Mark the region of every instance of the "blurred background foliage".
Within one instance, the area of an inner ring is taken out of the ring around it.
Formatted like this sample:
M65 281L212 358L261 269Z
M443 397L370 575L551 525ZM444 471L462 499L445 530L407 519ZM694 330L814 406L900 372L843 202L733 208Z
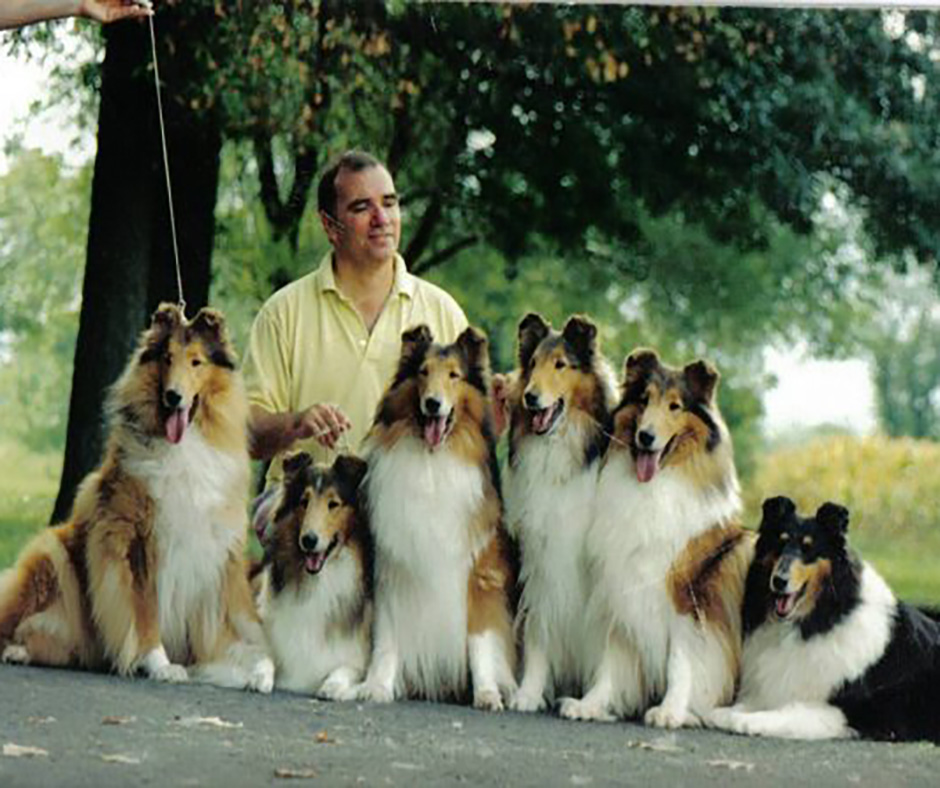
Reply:
M168 62L168 101L191 125L211 124L220 137L210 300L226 312L241 348L257 308L273 290L308 270L327 247L316 220L312 185L327 157L355 145L387 159L401 193L405 217L402 249L411 268L451 291L491 339L496 369L512 367L517 321L535 310L558 324L574 311L591 315L600 325L603 346L617 369L635 345L654 346L674 364L704 355L722 370L721 405L733 432L752 517L761 495L785 492L808 506L833 498L858 509L859 534L904 531L933 532L932 443L940 431L940 342L936 263L940 244L940 132L937 15L925 13L667 8L534 4L171 0L156 5L161 64ZM75 169L18 143L8 147L9 169L0 179L0 444L11 469L0 505L0 526L33 518L36 506L16 496L46 472L54 489L58 470L29 459L62 453L89 222L92 165ZM872 364L882 439L824 436L807 447L775 450L762 431L763 396L774 383L764 368L764 350L799 345L826 357L866 357ZM122 32L82 25L90 56L56 66L57 81L47 101L70 106L79 125L95 126L104 54ZM47 24L11 36L9 47L36 57L62 49L61 26ZM912 487L901 468L920 468L921 483ZM940 600L940 587L928 584L913 591ZM152 89L143 59L140 90Z

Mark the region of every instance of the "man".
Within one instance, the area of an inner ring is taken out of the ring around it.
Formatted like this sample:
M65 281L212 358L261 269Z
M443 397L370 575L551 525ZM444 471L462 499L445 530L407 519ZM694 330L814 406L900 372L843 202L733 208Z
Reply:
M0 6L0 30L8 29L42 21L72 16L84 17L107 23L133 18L143 18L153 14L149 3L139 3L134 0L5 0Z
M408 273L398 250L401 225L399 198L389 171L368 153L353 151L344 154L325 170L318 185L318 214L333 250L322 259L319 268L275 293L262 307L252 328L244 366L251 410L252 455L260 460L275 457L289 449L305 449L319 461L326 461L334 447L357 451L372 421L378 401L395 372L401 349L401 333L416 324L427 323L438 342L452 343L468 323L456 301L443 290ZM268 479L280 477L280 462L274 460Z

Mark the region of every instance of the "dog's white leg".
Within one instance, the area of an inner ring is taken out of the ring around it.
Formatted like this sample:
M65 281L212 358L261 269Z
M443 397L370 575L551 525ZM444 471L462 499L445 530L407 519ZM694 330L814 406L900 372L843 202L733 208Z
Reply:
M3 663L12 664L19 664L26 665L30 664L30 656L28 651L25 646L14 644L8 644L5 648L0 659Z
M661 704L648 710L644 716L644 722L648 725L655 727L674 729L686 726L697 726L701 724L699 720L689 709L692 692L693 674L692 661L681 638L676 638L671 642L667 666L667 684L666 693Z
M178 664L171 663L162 644L144 655L137 663L136 669L142 671L148 678L169 683L180 683L188 681L188 675L185 667Z
M342 700L349 699L350 690L362 679L362 673L358 668L347 665L342 665L331 672L315 693L316 697L327 700Z
M365 681L350 690L353 697L341 699L354 699L386 703L395 699L395 692L399 669L399 659L397 646L392 635L393 626L383 606L377 606L374 628L374 642L371 660Z
M516 711L525 712L532 712L544 710L546 706L545 691L550 672L548 657L544 649L527 627L525 640L524 672L520 688L511 701L510 708Z
M590 689L582 699L568 698L560 699L559 714L566 719L610 722L616 719L611 712L615 695L615 685L616 661L620 651L608 643L594 676Z
M503 652L501 640L498 633L492 629L468 636L468 650L470 669L473 686L473 704L476 708L493 711L500 711L504 709L500 690L501 685L511 691L516 688L507 656Z
M768 711L745 711L739 706L714 710L709 717L709 725L745 735L807 740L816 740L836 738L853 738L856 734L848 725L842 710L828 704L792 703L782 708Z

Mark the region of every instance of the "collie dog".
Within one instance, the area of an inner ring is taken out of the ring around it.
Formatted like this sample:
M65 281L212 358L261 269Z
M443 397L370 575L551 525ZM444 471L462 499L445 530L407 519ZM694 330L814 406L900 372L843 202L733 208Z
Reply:
M849 511L833 503L823 504L812 518L800 518L792 501L782 496L765 501L755 558L748 574L743 611L744 643L740 692L735 706L714 710L707 721L713 726L744 734L800 739L822 739L859 735L881 739L940 739L940 623L915 608L897 601L884 581L870 564L860 561L846 546Z
M517 621L523 632L524 652L523 679L510 707L519 711L539 711L557 694L582 693L594 667L585 616L591 585L584 554L585 535L592 519L600 459L606 449L609 414L614 404L615 389L610 368L598 351L596 326L583 317L570 317L561 332L555 331L537 314L529 314L520 322L518 336L518 366L508 398L510 414L509 472L506 488L507 527L521 547L521 603Z
M247 442L247 403L220 313L203 308L190 323L176 306L162 304L109 398L109 431L103 463L81 485L69 521L41 533L29 543L0 588L0 647L5 662L113 668L123 675L139 671L156 680L176 682L189 678L185 665L192 665L192 679L268 692L273 687L273 668L245 575L246 497L249 481Z
M364 483L375 554L375 611L373 648L368 675L355 694L362 699L386 702L405 695L433 700L461 698L471 675L474 706L497 711L503 707L502 694L515 692L512 624L507 598L511 575L501 523L501 506L489 400L489 367L486 337L468 327L451 346L436 345L428 328L423 325L405 332L398 371L380 403L366 443L368 470Z
M276 665L275 684L280 689L313 694L325 699L339 699L363 679L368 662L371 613L371 544L358 490L366 471L366 463L358 457L339 455L331 466L315 466L309 454L302 452L284 460L284 480L275 487L277 504L267 533L264 566L259 577L259 609Z
M595 517L588 534L586 549L595 579L591 601L593 636L603 649L589 691L582 699L564 698L560 711L565 718L602 720L645 713L646 724L670 728L700 724L703 716L732 697L740 659L740 607L753 542L734 522L741 506L730 438L716 403L717 371L701 360L677 370L664 366L653 351L637 350L627 358L622 398L614 413L610 446L599 475Z

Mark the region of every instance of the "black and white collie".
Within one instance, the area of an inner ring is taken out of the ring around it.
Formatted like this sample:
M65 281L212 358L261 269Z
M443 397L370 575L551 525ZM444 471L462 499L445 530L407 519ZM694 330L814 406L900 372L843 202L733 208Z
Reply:
M791 499L780 497L765 500L755 559L748 574L743 614L745 638L740 692L734 706L713 711L708 720L712 726L744 734L799 739L823 739L859 735L881 739L940 739L940 624L917 609L898 601L873 567L857 558L845 545L850 512L833 502L822 505L813 517L800 517Z
M315 466L309 454L303 452L284 460L284 479L265 503L274 503L270 526L264 527L266 550L263 569L257 578L259 610L275 662L275 686L280 689L313 694L326 699L344 699L365 674L369 652L371 613L371 546L366 520L360 503L359 488L366 471L366 462L353 456L339 455L331 466Z
M740 607L753 543L735 521L741 505L730 439L716 403L717 371L701 360L677 370L663 365L652 350L636 350L626 361L622 400L613 413L613 435L599 476L595 516L585 543L594 583L590 608L590 635L602 653L590 687L583 699L564 698L559 709L564 718L604 720L617 716L645 715L646 724L670 728L700 724L704 715L732 698L740 653Z
M519 711L539 711L558 694L582 693L592 671L597 648L587 631L585 615L591 584L584 553L584 538L592 519L600 459L606 447L609 414L616 398L612 371L599 352L596 326L584 317L571 316L561 332L555 331L537 314L529 314L520 322L518 336L518 367L508 398L510 410L510 462L506 488L507 527L520 543L522 595L518 620L524 634L524 677L510 707Z
M512 623L507 598L512 576L506 554L489 399L489 366L486 338L472 327L465 330L452 345L436 345L426 325L405 331L398 371L380 403L365 446L369 468L364 482L375 549L375 614L373 650L368 674L357 695L363 699L386 702L403 695L433 700L461 699L472 681L473 705L494 711L503 708L503 696L515 692Z

